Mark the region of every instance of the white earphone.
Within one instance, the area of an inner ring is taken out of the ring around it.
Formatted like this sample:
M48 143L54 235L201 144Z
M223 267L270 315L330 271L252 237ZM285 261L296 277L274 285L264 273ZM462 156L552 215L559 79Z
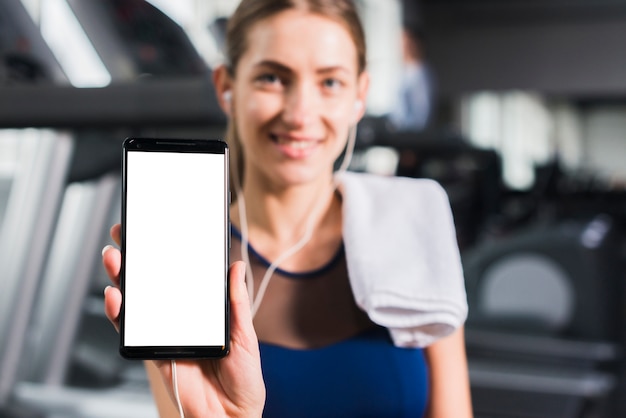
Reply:
M362 100L356 100L354 106L355 116L359 116L359 112L361 112L364 104Z
M225 90L227 91L224 91L222 96L224 101L230 104L232 97L232 92L229 90Z

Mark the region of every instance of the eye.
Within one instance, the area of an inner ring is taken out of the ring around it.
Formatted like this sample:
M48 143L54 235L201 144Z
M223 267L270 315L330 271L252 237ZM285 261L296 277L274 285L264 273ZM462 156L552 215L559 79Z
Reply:
M271 73L266 73L257 77L257 81L258 81L264 84L273 84L280 83L281 79L275 74Z
M328 78L323 80L322 84L324 88L334 90L339 88L342 84L340 80L335 78Z

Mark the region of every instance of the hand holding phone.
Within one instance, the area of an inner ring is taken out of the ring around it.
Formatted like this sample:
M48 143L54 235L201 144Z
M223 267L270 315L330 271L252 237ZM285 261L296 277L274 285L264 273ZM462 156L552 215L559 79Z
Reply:
M221 357L227 354L229 349L229 304L227 275L229 251L229 229L228 148L224 142L213 140L174 140L139 138L128 138L123 145L123 177L120 285L123 297L120 315L120 352L125 358L142 359L167 359Z
M231 311L231 351L226 358L178 361L178 381L180 397L183 408L189 416L207 416L258 417L262 415L265 398L265 389L261 369L258 341L254 330L247 291L244 280L245 266L243 262L237 262L232 265L229 272ZM113 284L105 290L105 312L110 321L117 327L121 303L121 293L119 289L119 269L121 261L120 251L112 247L103 252L103 264ZM160 360L153 362L161 376L158 381L165 385L171 397L174 389L171 384L171 370L169 361ZM120 244L120 224L112 227L112 236L115 242Z

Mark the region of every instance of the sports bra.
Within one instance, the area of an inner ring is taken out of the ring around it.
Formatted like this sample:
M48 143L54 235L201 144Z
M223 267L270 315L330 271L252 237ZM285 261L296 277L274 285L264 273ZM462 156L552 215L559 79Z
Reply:
M309 418L330 417L361 417L410 418L423 417L428 397L428 371L422 349L394 348L385 328L377 328L362 333L350 339L319 349L291 349L260 342L261 359L267 394L264 416L270 418L295 417Z
M308 349L295 349L264 342L259 342L262 367L266 388L266 402L263 416L269 418L371 417L400 418L408 417L417 418L424 416L428 398L428 368L422 349L402 348L394 346L385 327L374 327L361 332L354 336L320 348ZM345 254L341 247L336 256L326 265L316 270L302 273L291 273L279 269L274 273L290 280L312 280L328 274L335 275L345 267ZM271 263L249 246L250 262L252 266L264 270ZM232 260L240 259L240 232L233 228Z

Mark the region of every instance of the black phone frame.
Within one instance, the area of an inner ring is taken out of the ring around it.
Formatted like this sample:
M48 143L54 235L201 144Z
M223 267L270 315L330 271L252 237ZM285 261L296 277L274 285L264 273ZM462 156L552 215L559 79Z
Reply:
M122 293L122 301L119 319L119 331L120 339L119 352L122 357L133 360L165 360L188 359L220 358L228 355L230 348L230 284L228 279L230 239L230 225L229 208L230 200L229 177L229 148L225 141L214 139L182 139L129 137L125 139L122 145L123 152L122 175L121 246L120 288ZM224 279L225 291L225 345L221 346L125 346L124 341L125 294L126 226L127 180L127 163L128 151L157 152L208 153L225 155L225 220L226 230L225 243L226 247Z

